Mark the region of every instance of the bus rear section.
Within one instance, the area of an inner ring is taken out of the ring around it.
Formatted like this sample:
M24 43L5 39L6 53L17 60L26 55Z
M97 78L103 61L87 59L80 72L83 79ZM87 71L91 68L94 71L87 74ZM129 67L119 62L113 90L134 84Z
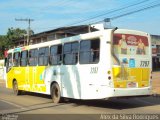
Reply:
M112 45L113 49L113 55L112 53L113 65L112 69L113 75L113 82L114 92L110 93L114 96L120 97L123 96L137 96L150 95L151 93L151 83L150 85L151 79L151 68L152 63L151 58L151 43L150 38L148 34L142 32L132 31L124 31L118 30L114 32Z

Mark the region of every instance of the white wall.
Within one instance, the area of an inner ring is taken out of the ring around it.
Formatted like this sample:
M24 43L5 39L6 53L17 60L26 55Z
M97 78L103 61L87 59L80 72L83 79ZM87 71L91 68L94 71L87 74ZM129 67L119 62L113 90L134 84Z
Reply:
M5 80L6 78L5 69L4 64L4 60L0 60L0 79Z

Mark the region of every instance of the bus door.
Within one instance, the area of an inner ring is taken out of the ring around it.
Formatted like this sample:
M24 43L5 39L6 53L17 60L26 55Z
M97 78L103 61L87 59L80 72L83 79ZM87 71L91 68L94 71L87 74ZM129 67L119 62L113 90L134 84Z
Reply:
M121 88L135 88L148 87L149 85L150 73L149 71L151 70L150 66L151 62L149 54L150 52L149 48L149 44L148 37L144 36L129 34L114 34L113 42L114 50L115 57L113 57L113 62L114 60L113 67L113 73L114 87Z
M6 87L11 88L12 88L12 84L8 84L13 82L10 81L14 80L12 78L14 72L12 68L13 67L12 58L12 53L9 53L7 58L6 67L7 80L6 83L7 81Z

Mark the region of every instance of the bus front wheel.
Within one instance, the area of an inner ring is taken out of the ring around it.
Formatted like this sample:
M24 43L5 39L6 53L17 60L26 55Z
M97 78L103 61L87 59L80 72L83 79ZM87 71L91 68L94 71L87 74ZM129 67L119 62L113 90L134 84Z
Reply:
M16 80L14 81L13 82L13 91L15 95L20 95L21 93L20 89L19 91L18 88L18 84Z
M57 83L53 83L52 87L51 88L51 93L52 101L55 103L59 103L61 98L61 95L59 85Z

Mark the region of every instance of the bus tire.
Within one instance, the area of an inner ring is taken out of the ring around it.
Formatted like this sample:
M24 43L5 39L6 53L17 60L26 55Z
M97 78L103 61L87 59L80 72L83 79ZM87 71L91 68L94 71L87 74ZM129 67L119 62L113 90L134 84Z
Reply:
M53 103L59 103L61 99L61 95L59 85L57 83L53 83L53 85L51 87L51 95Z
M21 94L21 90L18 90L18 84L16 80L14 81L13 82L13 91L15 95L20 95Z

